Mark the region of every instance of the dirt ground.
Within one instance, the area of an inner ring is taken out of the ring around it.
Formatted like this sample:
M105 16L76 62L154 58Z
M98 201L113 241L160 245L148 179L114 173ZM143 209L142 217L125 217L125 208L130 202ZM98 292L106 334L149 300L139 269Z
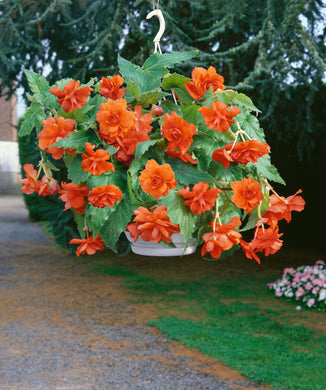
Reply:
M195 350L191 350L163 337L153 328L146 325L146 320L155 318L150 305L132 304L122 285L121 278L91 273L71 256L56 247L37 224L29 221L27 212L21 198L0 197L0 340L0 390L29 390L44 389L71 390L75 389L94 390L138 390L268 389L250 381L238 372L206 356Z
M90 272L73 257L58 249L44 233L38 224L30 222L21 197L0 197L0 301L1 305L0 320L0 390L72 389L95 390L138 390L265 389L270 387L253 383L236 371L211 358L165 338L155 329L146 325L146 321L157 316L150 304L132 304L120 277L94 274ZM225 267L225 263L211 263L187 255L176 263L163 258L153 266L152 272L164 272L166 276L188 278L194 274L204 276L207 272L226 275L230 272L238 272L240 277L245 268L258 273L267 271L279 278L284 266L296 266L300 264L311 264L318 259L319 254L296 253L283 251L282 257L275 261L264 261L263 267L237 259L239 267ZM128 255L124 260L131 270L133 266L151 271L148 257ZM311 324L318 313L311 313Z

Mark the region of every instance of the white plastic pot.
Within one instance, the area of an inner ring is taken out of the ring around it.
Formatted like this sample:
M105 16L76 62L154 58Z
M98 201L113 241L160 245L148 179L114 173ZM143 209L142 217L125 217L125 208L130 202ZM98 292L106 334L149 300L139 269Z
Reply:
M167 257L176 256L180 256L192 254L196 251L196 239L191 239L187 247L184 251L185 245L184 239L182 234L173 234L171 237L174 244L175 248L159 243L155 243L151 241L144 241L139 237L135 243L133 240L129 232L125 232L126 236L131 244L131 249L133 253L145 256Z

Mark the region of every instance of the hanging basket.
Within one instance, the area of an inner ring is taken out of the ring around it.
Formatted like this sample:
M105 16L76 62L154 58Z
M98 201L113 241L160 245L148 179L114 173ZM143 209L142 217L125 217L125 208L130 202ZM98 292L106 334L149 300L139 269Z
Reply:
M131 249L133 253L145 256L164 257L180 256L192 254L196 251L196 239L191 239L186 249L184 239L182 234L173 234L171 237L174 244L175 248L159 243L155 243L151 241L144 241L139 237L135 243L133 240L129 232L125 232L127 238L131 244Z

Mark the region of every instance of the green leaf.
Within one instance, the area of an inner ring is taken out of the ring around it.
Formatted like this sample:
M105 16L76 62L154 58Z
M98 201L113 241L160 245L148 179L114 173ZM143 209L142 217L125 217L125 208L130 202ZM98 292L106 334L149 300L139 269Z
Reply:
M111 156L115 154L118 149L119 148L112 146L114 145L108 145L106 144L102 146L102 149L106 150L110 155Z
M90 189L92 189L96 187L100 187L104 185L113 184L111 183L110 182L110 174L108 173L104 173L101 175L93 175L89 176L87 180L87 184Z
M94 188L95 187L100 187L104 185L113 184L118 187L119 187L122 192L125 193L126 191L127 186L127 182L126 173L124 172L114 171L116 172L112 172L104 173L99 176L94 176L92 175L88 178L87 183L90 189Z
M255 228L256 225L259 219L257 213L255 213L250 215L247 222L244 227L240 228L239 231L241 232L250 230L254 228Z
M260 126L258 119L254 116L250 114L241 112L238 116L237 114L236 121L237 119L242 130L246 132L249 136L251 138L257 139L261 142L266 142L263 130Z
M106 98L105 97L98 94L88 100L87 106L86 104L81 110L83 110L84 107L88 107L87 110L88 111L81 111L83 112L87 112L87 116L88 116L90 121L93 120L95 121L96 119L96 115L100 108L100 106L101 104L106 102Z
M186 105L191 104L192 104L194 99L192 98L186 90L185 88L181 87L175 87L173 89L177 95L179 99L182 103Z
M53 171L60 171L60 169L53 164L50 160L47 160L46 162L46 166L52 170Z
M63 91L65 86L71 81L73 81L73 79L71 78L67 78L59 80L54 84L55 87L59 86L61 91Z
M140 98L140 93L138 88L135 82L131 81L127 84L126 93L128 93L137 100Z
M219 91L217 94L217 99L227 105L228 103L229 105L230 99L231 101L230 94L227 94L223 91ZM233 91L231 92L234 93L237 95L237 92ZM210 97L210 99L210 105L212 102Z
M148 149L162 141L159 139L157 140L150 140L142 142L137 144L135 151L135 158L136 162L137 160L139 161L144 154L148 151Z
M156 77L148 71L142 70L139 66L135 65L128 61L124 59L119 55L118 58L118 63L120 71L126 83L127 82L128 84L131 80L135 83L140 93L141 94L146 92L155 90L160 89L160 79Z
M255 106L250 98L246 95L242 93L240 93L236 99L235 101L238 101L241 105L245 106L247 110L257 112L255 113L260 113L261 111Z
M224 192L220 194L219 193L218 203L219 207L219 211L222 222L223 223L228 223L232 218L236 216L240 219L242 218L242 210L237 207L233 202L231 202L230 198L226 196L226 191L224 194Z
M173 190L170 190L167 196L161 197L161 203L167 207L167 212L170 219L172 223L180 226L180 231L183 235L186 246L187 246L196 228L196 216L191 212L189 207L184 205L184 199Z
M82 239L86 237L86 233L84 229L85 225L85 215L80 213L76 213L74 210L74 219L77 225L77 228L80 235Z
M269 155L266 155L260 158L259 158L257 162L253 164L252 163L248 163L247 165L249 169L253 166L256 167L258 175L262 176L263 177L268 180L276 182L284 185L286 184L278 172L277 168L273 165L271 164L271 160Z
M89 143L97 145L102 142L101 141L97 133L96 133L92 130L78 130L80 131L76 132L70 134L66 137L56 142L53 146L58 146L66 148L77 149L78 154L79 153L84 152L85 148L85 146L84 146L86 142L91 142Z
M182 52L176 52L160 54L161 53L155 53L150 56L145 62L143 66L143 69L148 71L157 77L162 77L168 73L168 71L166 68L174 67L175 64L183 62L188 60L194 57L198 54L198 50L192 50L194 51Z
M191 105L182 107L182 115L184 120L188 123L192 123L196 125L197 123L197 119L199 115L198 108L201 106L194 104Z
M253 111L257 113L258 113L262 112L253 104L251 99L246 95L242 93L239 94L239 93L233 90L226 90L218 93L218 98L226 104L230 103L239 106L241 109L244 108L249 111ZM225 99L227 96L227 100Z
M172 73L165 76L162 81L162 88L166 90L168 90L171 88L180 87L184 87L185 83L191 81L191 78L188 78L182 75L176 73Z
M137 103L143 107L143 108L147 108L149 105L158 103L162 98L169 95L169 94L160 90L153 90L155 91L150 91L142 93L138 99L137 98Z
M179 113L181 109L181 107L177 105L173 102L170 100L163 100L161 103L161 104L164 109L165 114L167 112L171 114L172 111L176 111L174 112Z
M41 130L42 122L45 118L45 113L43 109L41 104L37 102L33 102L28 110L24 116L24 119L20 127L18 135L19 137L26 136L30 135L34 128L35 128L38 133Z
M207 183L215 183L216 181L213 176L205 172L200 171L191 165L185 163L179 159L168 158L167 161L171 166L175 174L175 177L178 183L185 185L194 184L203 181Z
M82 160L82 156L80 155L76 155L71 161L68 167L68 177L74 184L78 184L81 182L86 181L88 176L88 172L83 170L82 170L81 166Z
M241 180L246 176L246 171L245 167L240 166L236 164L233 163L232 162L228 168L224 168L221 162L217 163L216 162L217 168L215 172L215 176L218 181L227 182L231 182Z
M119 239L121 233L125 231L127 226L131 221L133 217L133 212L137 207L130 199L128 195L124 193L124 197L122 199L112 212L108 216L108 217L100 230L100 234L106 245L110 247L116 254L117 252L116 245Z
M41 75L26 69L23 70L27 78L31 91L34 93L37 100L41 101L41 102L46 98L50 88L49 84L45 78Z
M191 147L195 154L200 157L205 165L205 169L206 168L210 165L213 160L212 159L212 155L215 150L220 148L224 146L226 144L224 141L224 137L221 137L221 141L220 141L213 137L210 137L209 134L199 134L195 136L194 135L194 140Z
M114 210L117 206L118 205L115 205L111 207L107 206L103 208L96 207L90 204L89 204L87 208L87 218L88 224L92 231L95 238L100 231L100 230L103 226L105 222L109 217L109 216Z

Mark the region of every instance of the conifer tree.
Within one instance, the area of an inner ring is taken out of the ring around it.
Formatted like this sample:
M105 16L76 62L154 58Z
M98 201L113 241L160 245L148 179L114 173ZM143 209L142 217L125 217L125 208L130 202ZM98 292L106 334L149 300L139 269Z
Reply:
M263 113L262 120L269 126L275 141L279 140L279 105L282 100L291 106L295 99L300 108L293 124L284 123L286 130L281 133L290 140L296 139L295 152L301 157L313 148L320 130L314 119L314 101L325 80L326 38L325 15L322 0L220 0L161 0L159 5L164 14L167 26L163 38L162 51L198 49L200 53L194 63L189 63L183 71L189 75L192 67L213 65L224 77L228 87L241 90L250 95ZM20 71L25 68L41 73L47 64L51 70L47 77L50 84L61 78L73 78L85 83L91 77L106 76L117 72L117 53L140 66L153 50L152 40L158 28L157 18L146 20L146 15L152 10L153 0L54 0L50 2L45 0L1 0L0 5L0 93L11 94L18 85L26 87L27 81ZM310 144L306 142L307 134L316 133L316 137L310 137Z

